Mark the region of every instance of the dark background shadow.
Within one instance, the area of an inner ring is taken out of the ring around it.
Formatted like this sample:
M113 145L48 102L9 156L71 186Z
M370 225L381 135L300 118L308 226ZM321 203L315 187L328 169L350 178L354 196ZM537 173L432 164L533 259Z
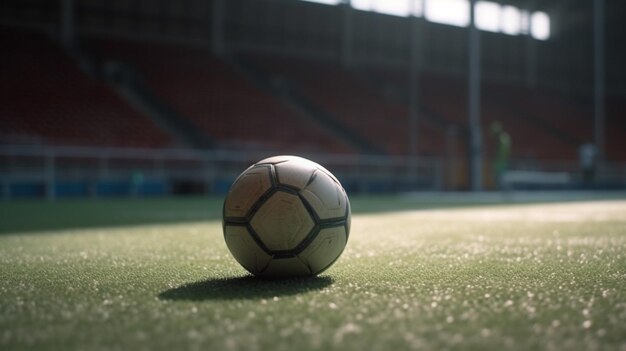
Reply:
M294 295L310 291L319 290L332 284L333 280L331 277L323 276L281 279L263 279L252 276L210 279L195 282L187 283L177 287L163 291L157 295L160 300L190 301L221 300L254 299L265 298L269 298Z

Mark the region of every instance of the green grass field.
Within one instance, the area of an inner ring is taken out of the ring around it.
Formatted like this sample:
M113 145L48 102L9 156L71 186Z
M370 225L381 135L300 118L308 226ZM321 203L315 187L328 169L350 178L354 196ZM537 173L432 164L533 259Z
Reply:
M220 218L221 199L59 201L55 203L26 201L0 204L0 350L26 349L87 350L295 350L332 349L341 350L468 349L626 350L626 200L622 200L468 206L418 202L404 197L353 198L353 227L346 251L334 266L317 278L270 281L250 278L231 256L223 241Z

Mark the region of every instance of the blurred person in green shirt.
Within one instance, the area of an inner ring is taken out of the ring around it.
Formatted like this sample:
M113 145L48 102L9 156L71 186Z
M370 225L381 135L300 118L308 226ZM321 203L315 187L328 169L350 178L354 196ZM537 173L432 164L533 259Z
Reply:
M505 185L503 181L504 175L508 169L512 142L510 136L503 128L500 122L495 121L491 125L491 131L496 141L496 153L493 162L493 169L498 188L501 190L505 190Z

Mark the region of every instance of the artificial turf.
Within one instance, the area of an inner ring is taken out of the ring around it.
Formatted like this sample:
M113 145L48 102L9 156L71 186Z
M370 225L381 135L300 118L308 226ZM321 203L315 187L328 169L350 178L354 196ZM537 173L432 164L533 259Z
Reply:
M626 200L534 204L492 205L424 210L431 205L394 197L353 199L353 227L346 251L336 264L317 278L263 281L249 276L229 254L222 237L220 217L221 199L118 200L39 202L9 202L0 204L0 349L169 350L308 350L483 349L626 350Z

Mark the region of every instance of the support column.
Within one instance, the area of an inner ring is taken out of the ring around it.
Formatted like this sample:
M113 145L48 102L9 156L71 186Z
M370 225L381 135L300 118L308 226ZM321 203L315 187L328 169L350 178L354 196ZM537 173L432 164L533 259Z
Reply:
M341 57L341 61L344 67L351 67L353 59L353 41L352 16L353 10L351 6L351 0L344 0L343 4L342 27L341 46L340 53Z
M468 92L468 105L469 145L470 184L471 190L476 191L482 190L483 182L483 167L481 117L481 108L480 104L481 96L481 73L480 34L475 24L475 6L476 0L470 0L470 24L468 29L469 35L469 39Z
M421 33L420 18L414 16L410 18L410 34L409 32L410 44L409 71L409 119L408 127L409 155L414 160L418 155L418 136L419 128L418 126L420 106L419 95L420 95L419 76L419 71L421 64Z
M525 78L526 84L528 88L535 88L537 84L537 48L536 41L529 33L526 37L526 67Z
M527 5L526 14L524 18L527 31L525 38L525 45L525 78L526 86L531 89L537 87L537 73L538 69L537 54L537 44L531 33L531 16L536 8L537 1L529 1Z
M217 56L221 55L224 51L224 13L225 15L224 6L224 0L213 0L212 6L211 19L211 49L213 53Z
M61 42L67 47L72 46L74 39L74 0L60 0L60 32Z
M601 163L605 157L605 36L604 31L605 21L604 17L605 9L605 4L604 0L595 0L593 9L594 13L594 141L596 146L598 159Z

